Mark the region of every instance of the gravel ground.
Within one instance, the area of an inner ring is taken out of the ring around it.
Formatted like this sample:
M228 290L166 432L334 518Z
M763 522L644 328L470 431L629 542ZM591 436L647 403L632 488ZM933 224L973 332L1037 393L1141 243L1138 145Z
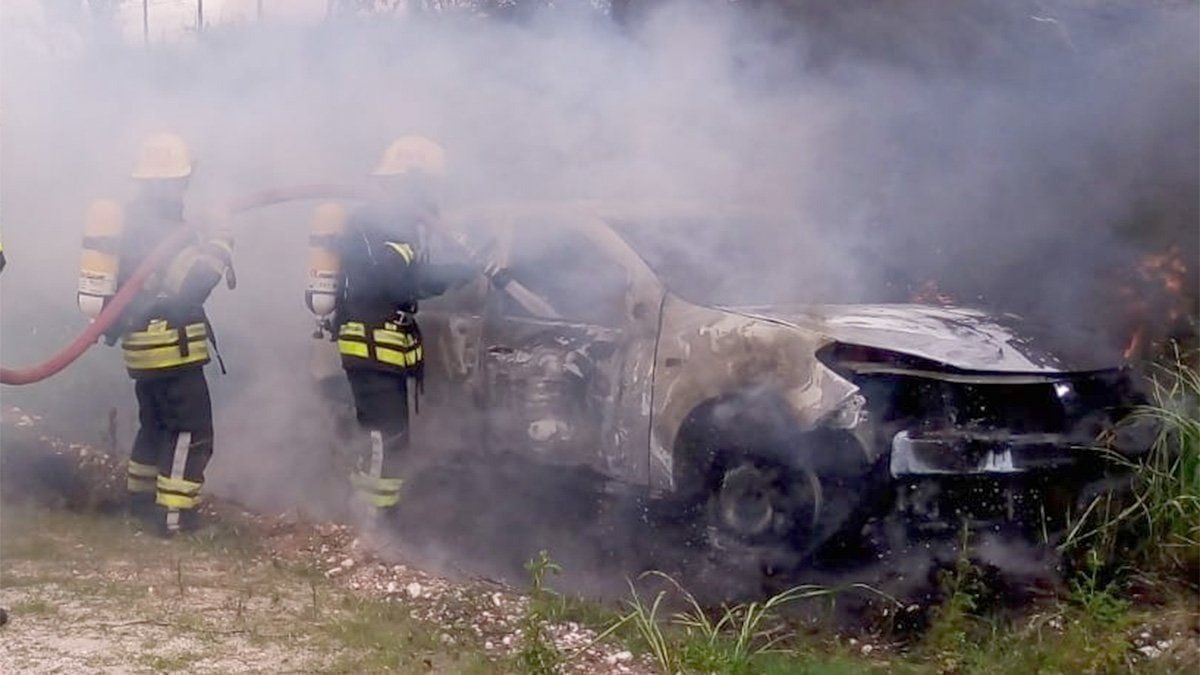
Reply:
M367 538L346 524L310 521L294 514L265 517L216 498L206 505L208 516L253 544L257 552L248 560L224 560L216 553L205 554L202 570L189 557L186 605L190 615L207 619L182 631L173 623L164 589L172 586L170 560L178 561L181 542L165 542L125 529L116 513L123 497L123 461L90 446L68 443L38 433L38 417L10 407L4 411L6 453L11 459L15 449L35 448L39 465L23 476L24 468L7 472L6 499L26 490L37 493L38 509L51 508L51 513L81 512L117 528L111 536L131 538L128 560L108 550L103 569L87 562L86 543L73 550L82 557L54 555L50 560L3 559L0 601L14 609L14 620L0 634L0 672L69 672L79 670L127 672L181 668L197 672L321 671L331 658L328 646L306 650L302 639L288 631L285 617L301 615L310 590L302 579L272 579L270 585L286 588L273 607L252 607L238 600L239 588L217 583L232 578L249 579L285 568L313 570L324 585L358 598L382 601L404 608L411 619L428 628L447 650L477 650L503 669L520 650L530 599L514 588L487 579L447 579L405 563L404 545L388 534ZM545 631L566 658L565 673L653 673L650 663L618 644L597 640L597 631L574 622L546 623ZM222 609L234 607L245 616L262 610L264 622L250 631L221 626ZM5 527L5 542L10 550L21 528ZM213 653L236 653L236 660L213 658ZM286 645L265 636L290 636ZM208 640L220 639L221 650L214 650Z

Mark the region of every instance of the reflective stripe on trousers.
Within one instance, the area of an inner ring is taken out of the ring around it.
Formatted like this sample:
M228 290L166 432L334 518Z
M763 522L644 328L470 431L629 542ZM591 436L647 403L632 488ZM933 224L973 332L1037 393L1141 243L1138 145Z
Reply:
M127 468L127 490L132 493L153 493L156 489L156 480L158 473L157 465L145 464L130 459Z
M355 471L351 477L352 484L363 499L373 506L383 508L395 506L399 500L403 480L398 478L386 478L382 477L384 457L384 443L382 432L378 430L370 430L371 448L366 471Z
M179 510L193 508L198 505L201 483L185 480L184 475L190 451L192 436L191 432L184 431L177 434L175 445L171 473L169 477L158 475L157 480L157 503L167 508L166 523L168 530L179 530Z

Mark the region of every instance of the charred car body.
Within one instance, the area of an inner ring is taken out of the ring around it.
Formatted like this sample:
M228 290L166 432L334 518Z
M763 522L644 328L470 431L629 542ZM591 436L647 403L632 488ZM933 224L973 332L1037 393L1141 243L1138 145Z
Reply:
M421 314L427 345L428 387L422 405L454 411L453 426L424 414L415 421L414 434L443 442L451 426L471 446L532 454L540 460L590 467L605 476L683 505L714 541L781 546L811 552L838 535L855 536L871 517L900 514L912 533L954 532L961 526L1014 528L1046 538L1063 529L1067 511L1105 485L1114 467L1096 447L1098 438L1108 439L1108 450L1131 456L1146 451L1154 435L1150 429L1115 430L1139 399L1120 368L1066 367L1022 337L1015 319L963 308L899 305L717 307L689 302L673 292L623 233L641 212L592 204L505 208L457 215L453 224L505 272L427 303ZM477 414L462 415L464 402Z

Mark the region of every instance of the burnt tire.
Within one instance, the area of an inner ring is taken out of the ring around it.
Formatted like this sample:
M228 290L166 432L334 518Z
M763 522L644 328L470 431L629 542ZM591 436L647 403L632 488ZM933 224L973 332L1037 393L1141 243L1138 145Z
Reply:
M679 434L674 471L677 498L689 511L694 521L705 528L708 543L718 548L761 547L789 550L792 557L806 558L835 537L854 529L866 494L864 477L871 471L860 445L845 431L820 429L802 433L791 428L782 402L760 399L720 399L697 409L686 421Z
M819 523L823 501L820 481L814 472L805 468L793 469L774 462L748 457L730 462L708 496L706 510L709 527L747 544L776 544L804 538L805 534L814 532Z

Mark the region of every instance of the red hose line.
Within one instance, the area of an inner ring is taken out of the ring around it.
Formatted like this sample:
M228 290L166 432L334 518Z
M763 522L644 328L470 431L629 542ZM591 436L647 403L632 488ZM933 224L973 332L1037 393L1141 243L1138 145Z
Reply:
M74 341L42 363L24 368L0 368L0 384L21 385L35 383L55 375L77 359L103 336L135 297L151 274L185 244L194 229L185 227L157 246L112 298L101 312ZM303 185L252 192L232 199L225 205L230 215L253 209L293 200L341 198L361 199L368 196L368 192L360 187L337 185Z

